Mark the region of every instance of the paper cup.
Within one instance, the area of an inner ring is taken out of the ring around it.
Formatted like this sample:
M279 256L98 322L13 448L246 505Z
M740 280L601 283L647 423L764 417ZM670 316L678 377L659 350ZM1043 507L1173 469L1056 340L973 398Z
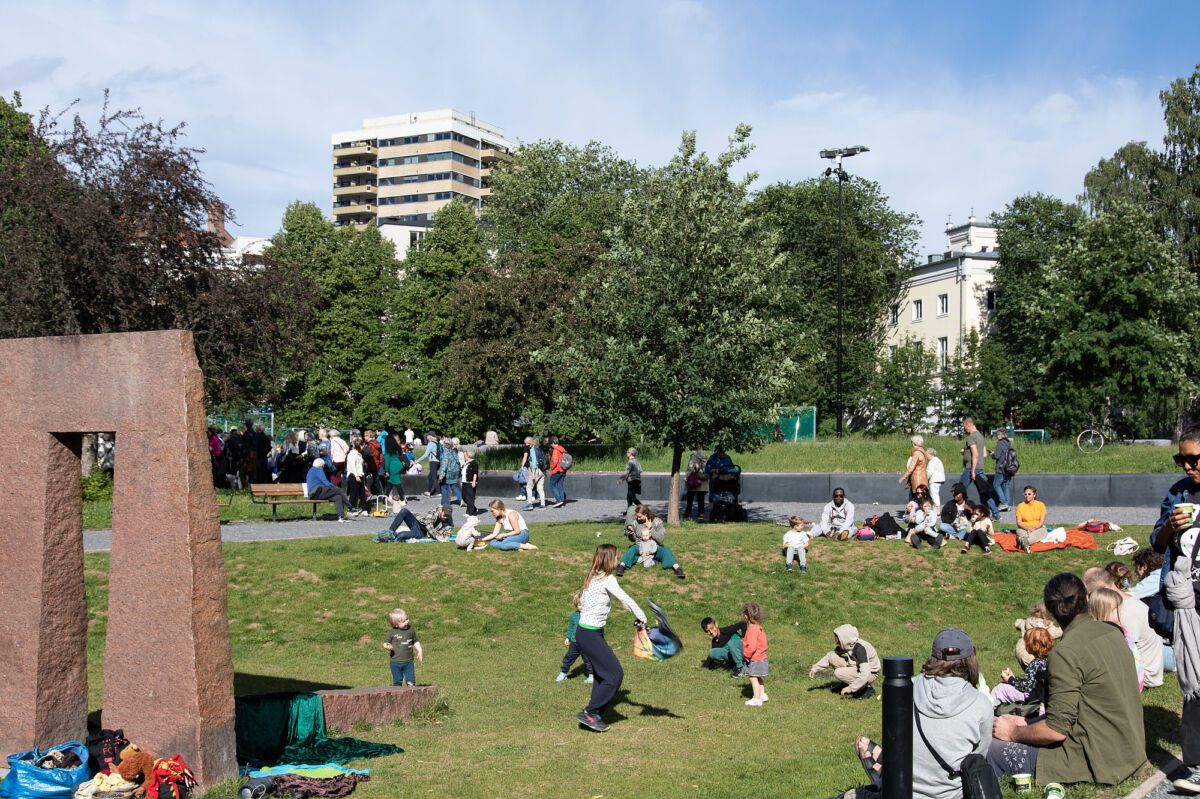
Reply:
M1044 795L1045 799L1063 799L1065 795L1065 789L1060 783L1053 782L1046 785L1044 789Z
M1014 788L1018 791L1028 791L1032 788L1033 782L1033 778L1031 774L1027 773L1013 774Z

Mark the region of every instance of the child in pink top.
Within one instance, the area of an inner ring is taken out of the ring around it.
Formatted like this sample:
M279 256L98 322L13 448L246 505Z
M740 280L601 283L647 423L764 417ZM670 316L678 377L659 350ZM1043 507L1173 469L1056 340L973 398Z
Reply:
M766 635L761 625L763 617L761 607L755 602L743 603L742 611L747 627L743 642L744 665L741 674L750 678L754 696L744 704L750 706L760 706L769 699L763 687L763 680L769 673L767 653L768 647Z

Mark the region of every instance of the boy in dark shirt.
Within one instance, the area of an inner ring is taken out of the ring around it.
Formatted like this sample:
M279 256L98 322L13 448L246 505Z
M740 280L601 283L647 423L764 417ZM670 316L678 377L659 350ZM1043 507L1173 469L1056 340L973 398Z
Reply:
M725 627L719 627L713 618L707 617L701 621L701 627L712 639L712 645L705 659L696 668L730 668L733 672L731 676L738 676L743 666L743 655L742 640L746 632L746 624L744 620Z

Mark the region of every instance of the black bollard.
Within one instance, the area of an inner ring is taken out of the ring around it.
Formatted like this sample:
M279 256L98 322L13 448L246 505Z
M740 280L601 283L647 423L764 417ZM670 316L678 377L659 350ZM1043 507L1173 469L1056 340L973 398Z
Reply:
M888 657L883 660L882 730L883 767L882 772L882 799L912 799L913 705L913 660L908 657Z

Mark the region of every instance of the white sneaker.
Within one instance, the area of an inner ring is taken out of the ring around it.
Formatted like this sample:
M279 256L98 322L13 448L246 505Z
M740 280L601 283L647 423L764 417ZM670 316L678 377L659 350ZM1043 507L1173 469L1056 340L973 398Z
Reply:
M764 703L768 701L769 700L769 696L765 693L764 693L761 698L761 702Z
M758 699L753 698L746 701L744 705L757 707L758 706L762 706L764 700Z
M584 684L593 684L594 682L594 676L589 674L587 678L585 679Z
M560 672L555 679L556 682L564 682L567 678L567 674L563 672Z
M338 518L337 521L339 523L348 523L350 520L347 518Z

